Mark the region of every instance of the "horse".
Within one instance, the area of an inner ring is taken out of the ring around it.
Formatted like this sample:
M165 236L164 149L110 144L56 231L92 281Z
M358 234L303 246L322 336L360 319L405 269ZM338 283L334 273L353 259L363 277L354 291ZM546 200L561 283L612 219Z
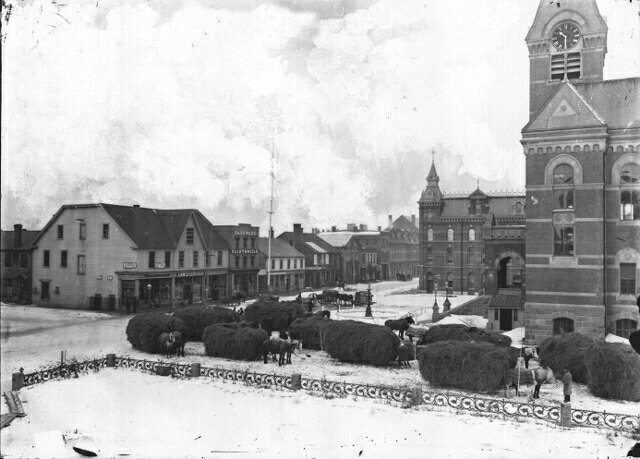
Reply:
M529 369L529 362L532 358L538 360L539 362L539 358L538 354L540 350L540 348L536 346L525 346L523 349L524 358L525 362L525 368Z
M536 369L531 371L536 382L533 395L533 399L539 399L539 395L540 387L543 383L551 383L554 379L554 373L552 369L548 366L544 367L541 366Z
M348 304L353 305L353 301L354 301L353 295L349 294L345 294L339 293L338 296L338 303L341 304L347 305Z
M171 357L171 353L173 345L174 345L175 339L172 333L167 333L165 332L160 334L158 340L161 346L163 353L169 358Z
M291 354L297 349L302 349L302 342L295 340L290 341L285 341L281 342L280 346L279 355L279 366L286 364L291 364Z
M169 353L170 357L174 349L176 357L185 356L184 351L185 344L185 340L183 334L179 331L174 331L169 334L173 337L174 343Z
M268 364L268 356L270 352L272 355L272 360L276 362L276 355L280 353L281 344L284 340L277 338L269 338L262 343L263 358L264 364Z
M386 321L384 325L392 330L399 330L399 335L401 340L404 339L404 332L408 329L411 324L415 324L415 322L411 315L401 319L395 320L390 319Z

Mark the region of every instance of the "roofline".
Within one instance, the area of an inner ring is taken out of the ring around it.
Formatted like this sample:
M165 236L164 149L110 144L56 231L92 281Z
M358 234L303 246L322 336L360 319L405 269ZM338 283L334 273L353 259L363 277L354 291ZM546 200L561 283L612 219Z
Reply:
M75 208L85 208L100 207L103 205L100 203L94 203L92 204L70 204L62 205L58 210L45 225L40 232L34 239L31 243L31 247L35 247L37 242L39 241L44 234L53 224L61 214L65 210Z

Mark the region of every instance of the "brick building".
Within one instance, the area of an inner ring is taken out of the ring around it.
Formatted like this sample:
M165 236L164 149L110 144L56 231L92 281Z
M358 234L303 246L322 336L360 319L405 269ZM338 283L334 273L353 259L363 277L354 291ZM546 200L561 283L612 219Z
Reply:
M407 216L403 215L399 217L394 221L392 215L389 215L389 221L388 226L385 231L389 233L389 278L393 280L397 279L399 274L413 278L420 275L419 266L418 248L419 246L419 230L417 224L415 215Z
M259 232L259 228L245 223L241 223L237 225L214 225L212 229L225 241L229 254L228 270L229 272L229 287L232 294L240 293L253 295L258 293L258 275L260 268L263 264L262 255L258 246Z
M340 251L342 264L341 268L342 274L342 279L347 283L365 282L382 279L382 266L379 262L378 258L380 250L386 239L381 238L381 232L377 231L368 231L364 225L361 225L362 230L354 231L335 231L318 233L318 236L335 248ZM350 228L354 229L355 225Z
M527 334L537 340L565 331L575 331L601 339L607 331L626 336L638 327L638 313L635 303L639 283L640 249L640 78L603 81L603 72L607 47L607 26L594 0L566 0L557 4L542 1L526 38L530 61L530 119L522 131L522 143L526 161L527 218L526 223L526 265L527 279L525 321Z
M495 328L509 330L522 323L523 291L525 283L525 195L516 193L485 193L478 188L474 192L446 195L441 191L435 164L432 160L425 189L419 201L419 265L422 269L419 281L419 288L431 293L435 290L464 294L481 293L491 295L488 314L496 321Z
M105 204L63 205L33 241L33 301L37 305L76 308L99 308L113 310L125 310L125 305L137 302L140 306L159 305L173 305L202 301L206 295L211 299L227 297L226 276L228 265L228 249L223 240L213 231L210 222L195 209L167 210Z
M3 302L29 304L32 300L32 250L31 243L38 235L40 231L28 231L24 229L21 224L14 224L14 231L1 231L1 242L0 249L2 262L1 275L1 297Z

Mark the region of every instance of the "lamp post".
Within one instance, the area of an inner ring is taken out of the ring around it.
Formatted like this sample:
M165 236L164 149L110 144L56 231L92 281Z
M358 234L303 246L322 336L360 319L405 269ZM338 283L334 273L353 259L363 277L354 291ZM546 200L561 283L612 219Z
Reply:
M151 292L152 286L149 282L146 286L147 296L148 307L150 310L151 306Z
M372 317L372 312L371 307L372 303L371 290L371 284L369 281L367 292L368 292L367 299L367 305L365 313L365 317Z

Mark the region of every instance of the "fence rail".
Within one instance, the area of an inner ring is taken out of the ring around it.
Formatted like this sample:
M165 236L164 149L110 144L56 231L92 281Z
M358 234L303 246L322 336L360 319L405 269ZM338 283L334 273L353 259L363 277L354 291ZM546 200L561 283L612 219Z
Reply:
M413 387L396 387L372 385L299 377L298 382L291 376L243 371L232 369L203 367L199 365L163 362L125 357L116 357L112 355L111 364L109 357L65 364L23 375L23 386L29 386L55 379L75 377L110 366L132 369L153 373L157 372L161 367L170 368L171 374L177 377L193 377L192 370L199 367L199 376L228 381L240 382L251 385L286 388L294 390L298 389L340 396L352 396L403 403L447 408L485 414L503 415L509 417L529 418L554 423L562 423L561 407L531 403L520 403L498 398L482 397L459 393L428 390L421 386ZM575 426L604 428L627 432L638 432L640 428L640 416L574 409L572 409L570 423Z

